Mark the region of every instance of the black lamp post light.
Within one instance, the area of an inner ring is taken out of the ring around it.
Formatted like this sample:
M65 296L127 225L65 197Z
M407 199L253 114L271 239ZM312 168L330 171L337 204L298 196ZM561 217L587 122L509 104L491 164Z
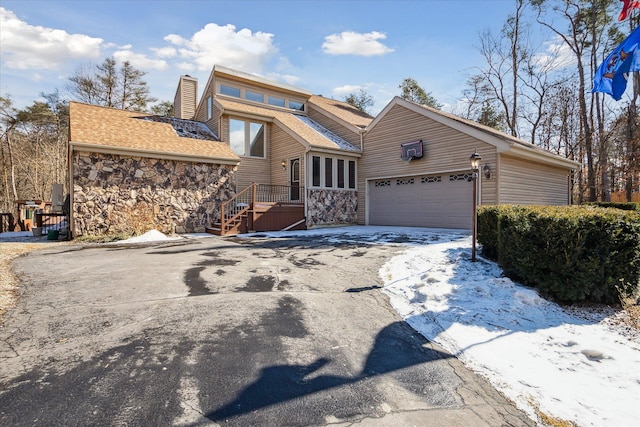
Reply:
M477 225L477 183L479 168L481 157L475 149L474 152L469 158L471 166L472 172L470 180L472 181L473 189L473 194L472 198L473 200L472 233L472 248L471 261L474 262L476 261L476 247Z

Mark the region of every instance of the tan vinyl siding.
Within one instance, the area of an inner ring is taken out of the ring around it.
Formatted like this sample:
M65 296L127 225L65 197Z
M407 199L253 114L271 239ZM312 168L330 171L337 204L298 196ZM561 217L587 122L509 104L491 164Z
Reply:
M494 173L490 179L482 181L481 198L483 205L497 202L495 172L497 160L496 148L491 145L464 134L396 104L385 116L364 138L364 150L359 166L359 177L372 178L410 176L455 171L470 171L469 158L476 148L482 157L481 166L488 162ZM424 142L424 157L407 163L401 160L401 144L420 139ZM359 195L358 206L358 222L363 224L365 220L366 199L366 182L361 178L358 184Z
M181 76L177 90L174 99L174 117L190 120L194 118L196 110L197 100L197 79L187 76Z
M312 107L308 110L308 117L310 118L324 127L331 130L335 134L343 139L347 141L356 147L360 147L360 135L338 123L337 121L331 119L325 115L317 111Z
M504 155L500 158L500 194L499 203L504 204L565 205L569 203L568 188L568 170L517 159Z
M304 147L297 141L277 126L271 125L272 132L270 144L271 150L270 156L271 174L271 184L276 185L289 185L289 170L290 160L296 158L300 158L300 165L301 183L304 183ZM283 169L281 163L284 159L287 165L286 169Z

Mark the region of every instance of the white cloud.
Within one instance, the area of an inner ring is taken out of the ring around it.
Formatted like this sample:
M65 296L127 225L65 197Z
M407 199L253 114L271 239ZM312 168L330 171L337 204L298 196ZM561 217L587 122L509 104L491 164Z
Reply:
M365 34L348 31L337 34L333 34L325 37L325 41L322 46L324 52L333 55L347 55L370 56L382 55L393 52L395 50L388 47L379 41L386 39L386 34L374 31Z
M70 34L62 30L30 25L20 19L12 12L0 6L0 44L2 48L2 61L4 66L14 69L58 69L66 63L76 59L94 59L100 56L103 39L80 34Z
M289 74L269 73L267 76L268 79L279 81L286 83L290 85L296 85L300 78L297 76Z
M259 73L267 62L278 52L273 43L273 34L262 32L253 32L247 28L236 31L236 27L230 24L222 26L213 23L209 23L202 29L194 34L190 39L174 34L167 35L164 39L177 48L177 55L182 59L194 62L198 70L209 70L216 64L222 65L247 72Z
M162 48L151 48L152 51L160 58L172 58L176 56L177 55L177 51L175 48L171 47L166 47Z
M555 70L560 70L572 66L576 64L576 58L574 52L558 35L551 40L545 42L544 44L546 48L545 52L535 55L534 60L535 64L540 68L548 71Z
M188 71L194 71L195 69L194 65L192 63L186 62L180 62L175 64L174 64L179 70Z
M145 55L136 53L130 50L119 50L114 53L113 56L118 62L123 62L128 61L135 68L147 70L151 69L162 70L166 69L168 65L166 61L159 59L151 59Z
M362 86L358 85L345 85L334 88L331 92L336 95L341 96L347 95L352 93L357 92L362 89L364 89Z

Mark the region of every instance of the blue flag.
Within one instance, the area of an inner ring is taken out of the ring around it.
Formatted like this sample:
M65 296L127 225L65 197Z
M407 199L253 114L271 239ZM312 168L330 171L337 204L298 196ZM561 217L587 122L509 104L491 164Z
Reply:
M595 74L593 82L593 92L602 92L607 93L616 100L620 100L626 88L629 73L635 71L640 71L640 49L638 49L640 42L640 27L637 27L603 62L598 68Z

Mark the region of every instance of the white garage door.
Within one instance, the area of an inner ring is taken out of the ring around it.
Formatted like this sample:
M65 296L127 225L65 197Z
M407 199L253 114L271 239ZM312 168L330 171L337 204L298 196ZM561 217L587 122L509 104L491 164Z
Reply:
M472 222L472 183L468 181L468 174L458 173L412 177L403 177L369 181L369 224L376 225L413 226L443 228L459 228L470 229Z

